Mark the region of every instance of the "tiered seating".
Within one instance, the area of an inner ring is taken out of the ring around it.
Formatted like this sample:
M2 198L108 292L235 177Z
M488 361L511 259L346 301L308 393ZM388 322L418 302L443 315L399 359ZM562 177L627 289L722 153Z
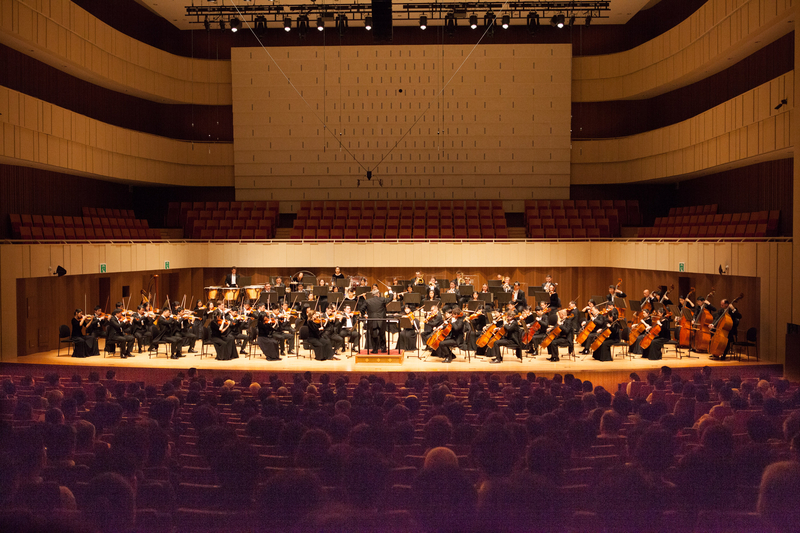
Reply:
M574 239L581 240L619 237L621 226L638 225L640 218L638 200L527 200L525 204L525 218L528 237L534 239Z
M9 215L14 237L26 241L53 240L75 240L80 241L100 239L126 240L133 239L160 239L161 235L158 230L150 228L146 219L136 219L132 210L127 210L83 207L83 216L65 216L14 214Z
M700 239L732 239L776 236L778 232L778 227L780 216L779 210L746 213L673 215L657 218L653 227L638 228L637 238Z
M669 216L699 215L717 214L718 208L718 204L706 204L704 205L677 207L670 208L669 212Z
M170 202L166 223L170 227L183 227L185 238L209 240L270 239L274 237L279 214L279 203L264 201L240 201L222 202Z
M406 201L355 201L303 202L290 234L291 239L318 240L356 240L387 239L420 240L457 239L507 239L508 235L504 210L500 201L476 200L467 201L410 200Z

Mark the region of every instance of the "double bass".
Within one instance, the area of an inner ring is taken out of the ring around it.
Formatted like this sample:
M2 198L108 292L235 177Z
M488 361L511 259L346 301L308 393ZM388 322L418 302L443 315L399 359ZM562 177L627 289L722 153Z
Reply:
M709 343L708 351L712 356L720 357L723 355L728 343L729 333L733 326L733 320L726 308L713 325L714 333ZM743 292L739 296L728 304L732 306L734 303L743 298Z
M697 330L692 348L696 352L708 352L711 335L710 327L713 321L713 316L706 308L708 300L715 293L713 286L711 291L707 296L700 308L695 320L694 324Z
M680 329L679 342L679 347L690 347L691 343L692 319L692 315L691 308L687 305L685 303L681 313L681 317L679 325ZM695 288L691 287L689 292L685 298L686 302L690 302L690 296L695 293Z

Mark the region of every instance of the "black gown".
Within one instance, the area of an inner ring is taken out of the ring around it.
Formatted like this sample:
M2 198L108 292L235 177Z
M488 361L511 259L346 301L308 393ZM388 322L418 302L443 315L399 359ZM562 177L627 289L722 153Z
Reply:
M71 338L74 344L74 348L72 357L78 357L82 358L98 354L96 337L89 335L83 335L82 328L79 320L73 317L71 323L72 327Z
M263 319L264 315L260 315L256 317L257 323L257 329L258 333L257 338L257 344L268 361L280 360L278 342L273 336L276 326L270 323L265 323Z
M209 324L211 334L210 341L215 347L217 356L216 360L229 360L237 358L235 342L235 338L227 335L220 330L220 324L215 320L211 320Z
M658 335L653 339L648 347L642 350L643 357L652 360L661 360L663 347L666 342L670 340L670 318L666 318L661 321L661 329Z
M334 354L332 346L329 340L323 336L321 325L309 319L305 324L308 328L309 335L308 338L308 342L313 348L315 355L315 359L321 361L333 359Z
M613 361L613 357L611 353L611 346L620 341L620 329L618 323L613 321L617 318L615 317L610 321L606 322L611 324L609 326L611 332L609 336L601 345L597 350L593 352L592 357L597 360L606 362L609 361ZM608 314L615 314L613 312ZM598 331L599 334L602 331Z

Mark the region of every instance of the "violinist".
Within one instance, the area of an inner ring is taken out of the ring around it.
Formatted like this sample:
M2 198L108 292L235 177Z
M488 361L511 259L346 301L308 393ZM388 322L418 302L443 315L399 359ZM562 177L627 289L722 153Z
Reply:
M277 340L279 345L280 355L293 354L295 337L291 319L294 312L289 308L289 304L284 300L281 306L280 312L278 315L279 324L272 336ZM277 303L271 306L273 311L277 310L278 306Z
M182 346L185 347L189 347L188 353L196 353L194 347L197 340L197 336L193 331L193 316L189 310L185 310L179 307L176 307L176 320L178 324L178 335L183 339Z
M278 319L274 313L266 311L266 304L263 302L259 302L256 311L253 316L256 324L257 333L256 342L267 360L270 361L276 361L281 360L278 351L278 342L273 336L277 327L279 327Z
M334 355L339 355L341 350L344 346L344 339L339 335L340 319L341 315L337 314L335 305L331 304L327 308L323 317L324 332L323 335L327 337L331 344L334 351Z
M342 339L343 347L348 342L352 343L354 351L358 351L360 343L360 334L358 330L358 323L355 316L353 314L351 305L346 304L342 313L342 316L339 322L338 334Z
M518 323L516 315L512 311L508 311L497 324L505 330L505 335L494 343L494 345L486 350L486 355L494 358L489 362L494 364L501 363L503 359L501 348L507 346L515 348L515 355L522 363L521 334L521 329Z
M137 307L137 311L133 318L132 333L137 343L139 353L143 353L145 345L149 351L149 349L152 339L152 333L151 328L153 324L152 313L147 313L145 304L141 304Z
M90 324L93 319L92 315L84 315L82 309L76 309L73 317L71 321L72 329L70 338L74 346L72 357L78 357L82 358L94 355L99 355L96 338L91 335L83 335L83 328Z
M555 362L559 362L559 346L568 346L568 352L570 356L574 355L574 326L572 318L570 318L566 309L560 309L557 313L557 320L556 324L560 329L560 334L546 347L550 356L547 361Z
M725 350L719 360L725 360L733 343L737 341L738 328L742 315L734 306L733 303L726 299L722 299L720 302L720 309L714 315L714 324L716 325L722 315L728 313L732 320L732 326L728 333L728 341ZM714 355L709 356L716 359ZM712 327L712 331L716 328Z
M240 348L240 354L245 355L247 352L246 348L250 340L249 327L250 318L248 306L245 306L242 312L238 314L229 313L228 316L231 320L231 325L228 333L233 337L236 343L241 343Z
M417 336L419 329L419 321L414 317L413 310L410 305L406 304L403 309L403 313L401 318L406 318L409 320L411 327L400 329L397 340L396 349L409 351L417 349Z
M549 293L550 289L550 286L558 285L554 283L553 283L551 274L547 274L545 277L545 281L546 282L542 283L542 288L545 293Z
M105 335L103 329L103 328L106 323L106 317L102 311L102 307L96 306L94 309L94 313L86 329L86 333L96 339ZM99 350L97 350L95 355L99 355Z
M122 324L120 321L122 314L122 308L115 308L109 321L108 325L109 329L108 334L108 340L120 345L121 358L124 359L128 357L136 339L131 335L125 334L122 328Z
M183 339L178 335L178 324L171 316L171 310L166 306L161 312L156 321L152 329L153 333L152 337L154 342L162 341L170 344L171 348L171 359L178 359L181 354L181 347L183 343Z
M318 311L311 308L307 308L306 313L306 319L305 324L308 329L308 342L314 351L316 360L320 361L331 360L338 360L338 357L335 356L330 342L327 338L323 336L322 321Z
M194 309L192 309L192 314L195 318L192 322L191 328L192 332L195 335L195 339L201 338L202 332L202 325L206 319L206 313L208 306L204 305L201 300L197 300L196 304Z
M425 349L428 350L427 343L428 338L432 335L434 329L439 327L443 323L443 319L439 311L437 302L431 305L431 310L426 314L423 321L424 323L424 327L421 335L422 341L426 344Z
M209 329L210 327L210 342L214 345L216 353L216 359L225 361L237 358L235 342L235 338L227 334L232 323L225 318L225 313L221 310L217 310L210 314Z
M534 327L534 324L538 323L538 330L528 345L527 353L536 353L538 356L539 345L544 338L546 336L549 324L549 310L548 305L544 302L540 302L533 314L526 318L526 323L527 321L530 327Z
M605 324L603 329L610 329L609 335L603 342L599 348L593 352L592 357L599 361L612 361L611 346L620 341L620 327L617 321L618 315L613 303L609 302L607 305L607 310Z
M449 324L451 328L445 339L440 342L438 348L431 354L436 357L442 357L444 363L451 363L455 357L451 349L463 343L463 330L464 326L463 315L460 308L456 306L451 309L446 310L443 323L438 329L444 328Z
M511 301L514 305L517 313L520 313L527 305L526 297L521 289L519 282L514 282Z

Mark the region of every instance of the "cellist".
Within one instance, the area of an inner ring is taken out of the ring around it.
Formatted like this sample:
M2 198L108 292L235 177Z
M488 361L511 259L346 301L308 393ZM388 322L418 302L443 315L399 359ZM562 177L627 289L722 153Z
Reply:
M535 311L535 315L532 315L525 320L532 319L529 323L529 327L534 327L535 322L539 324L538 332L533 337L527 348L527 353L536 353L538 356L538 347L542 340L546 335L549 324L549 306L544 302L540 302Z
M618 317L618 313L612 302L609 302L607 307L608 311L605 316L606 322L606 326L610 331L610 335L604 340L600 346L591 356L598 361L612 361L611 346L620 341L620 328L617 321Z
M428 350L427 343L428 338L432 335L434 329L441 325L443 322L442 316L439 312L437 303L432 303L430 311L423 321L425 325L421 334L422 342L426 344L425 349Z
M547 349L550 356L547 360L553 362L559 362L559 346L568 346L568 352L571 357L574 353L574 328L573 319L569 317L566 309L560 309L557 314L557 325L560 329L559 335L548 345Z
M502 357L501 346L510 346L515 348L515 356L522 362L521 336L520 327L513 312L507 312L503 317L502 322L502 326L505 330L505 336L496 341L491 348L487 348L486 355L493 358L489 363L497 364L502 362Z
M593 330L582 344L583 349L580 354L585 355L589 353L591 344L593 343L597 335L606 324L606 317L600 313L598 306L592 305L591 307L587 306L588 310L588 320L584 321L582 325L585 328L590 322L594 322L594 328Z
M633 343L629 347L629 353L637 355L642 355L643 351L640 344L645 335L647 334L653 325L651 314L643 307L640 312L638 325L643 323L644 327ZM632 328L636 327L634 324Z
M714 324L716 325L723 313L728 313L732 320L732 326L728 333L728 341L725 350L719 360L725 360L729 352L731 345L737 340L738 326L742 317L741 313L734 307L733 303L726 299L722 299L720 302L720 308L714 315ZM713 355L709 356L714 359L718 358ZM715 329L712 325L712 331Z
M445 339L440 342L438 348L431 354L436 357L442 357L444 363L451 363L455 356L452 351L452 347L459 346L463 341L463 333L464 325L463 316L459 307L456 306L451 309L447 309L444 314L444 319L440 329L448 324L452 325L450 331Z

